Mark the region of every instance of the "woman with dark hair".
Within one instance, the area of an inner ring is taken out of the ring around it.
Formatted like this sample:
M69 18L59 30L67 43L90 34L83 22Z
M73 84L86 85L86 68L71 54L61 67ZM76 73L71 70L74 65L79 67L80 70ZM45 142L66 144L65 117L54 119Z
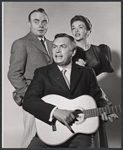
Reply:
M71 30L73 36L75 40L77 46L77 50L75 56L74 54L73 60L74 62L80 64L78 65L90 67L94 69L96 76L97 76L104 72L110 73L114 72L114 71L111 65L111 52L110 47L104 44L101 44L98 46L91 44L89 44L88 38L92 30L92 25L89 19L85 17L80 15L77 15L70 20ZM108 147L108 143L105 128L104 123L100 121L99 132L100 146L98 143L97 145L102 148L103 147Z
M93 68L97 76L103 72L107 72L109 73L114 72L114 71L111 65L111 51L108 45L102 44L98 46L91 44L89 44L88 39L88 38L90 34L92 29L92 25L89 19L85 17L80 15L77 15L70 20L72 34L76 42L77 46L77 50L76 54L73 58L73 61L82 65L82 66L86 66L91 67Z

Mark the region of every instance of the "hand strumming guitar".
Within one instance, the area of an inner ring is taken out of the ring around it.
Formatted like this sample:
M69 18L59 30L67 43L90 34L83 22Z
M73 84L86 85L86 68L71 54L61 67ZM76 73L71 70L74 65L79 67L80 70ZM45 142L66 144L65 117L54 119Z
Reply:
M74 132L70 126L75 122L76 118L72 112L74 112L70 110L60 109L57 108L54 112L53 116L62 123L67 126L67 127L70 131L74 133Z
M62 123L67 126L68 129L72 132L74 132L70 126L72 126L72 125L76 120L76 116L72 113L74 112L70 110L60 109L56 109L54 112L53 116ZM105 122L109 121L112 122L113 122L114 119L118 119L118 117L115 113L108 115L104 112L105 113L101 114L101 119Z

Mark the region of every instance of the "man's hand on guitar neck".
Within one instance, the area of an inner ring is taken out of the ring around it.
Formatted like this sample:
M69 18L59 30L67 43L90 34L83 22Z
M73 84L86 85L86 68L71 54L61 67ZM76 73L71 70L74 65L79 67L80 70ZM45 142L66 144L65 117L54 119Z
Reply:
M69 110L59 109L57 108L54 112L53 116L62 123L67 126L68 130L69 129L73 134L74 132L71 127L71 125L75 122L76 118L73 114L72 112L74 112Z
M105 122L109 121L112 122L113 122L114 119L118 119L118 117L115 113L108 115L104 112L101 116L101 119Z

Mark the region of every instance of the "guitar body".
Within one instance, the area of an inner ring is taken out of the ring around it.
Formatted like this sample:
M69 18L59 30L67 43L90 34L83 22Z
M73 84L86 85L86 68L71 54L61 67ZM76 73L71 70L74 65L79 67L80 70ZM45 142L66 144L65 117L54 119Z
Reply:
M97 117L95 117L84 119L84 115L82 112L77 118L78 121L77 121L71 126L75 134L74 134L64 125L57 120L55 124L56 126L56 131L53 131L52 126L49 125L42 121L38 119L36 119L36 121L37 133L40 139L45 143L49 145L57 145L61 144L65 142L69 139L74 135L78 133L90 134L95 132L98 128L99 124L99 118ZM79 97L75 99L72 99L70 100L61 96L55 95L49 95L42 98L45 102L55 105L60 109L74 110L72 111L78 110L78 109L83 111L84 110L90 109L97 108L95 101L92 97L88 95L84 95Z

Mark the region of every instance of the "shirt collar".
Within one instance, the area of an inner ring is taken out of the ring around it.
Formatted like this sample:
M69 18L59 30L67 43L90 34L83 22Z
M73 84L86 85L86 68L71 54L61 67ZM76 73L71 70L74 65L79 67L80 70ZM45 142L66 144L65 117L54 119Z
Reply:
M64 70L63 69L67 70L71 70L72 66L72 62L71 62L64 68L61 66L57 65L60 71Z
M43 36L42 38L38 37L39 41L43 40L45 43L45 38Z

